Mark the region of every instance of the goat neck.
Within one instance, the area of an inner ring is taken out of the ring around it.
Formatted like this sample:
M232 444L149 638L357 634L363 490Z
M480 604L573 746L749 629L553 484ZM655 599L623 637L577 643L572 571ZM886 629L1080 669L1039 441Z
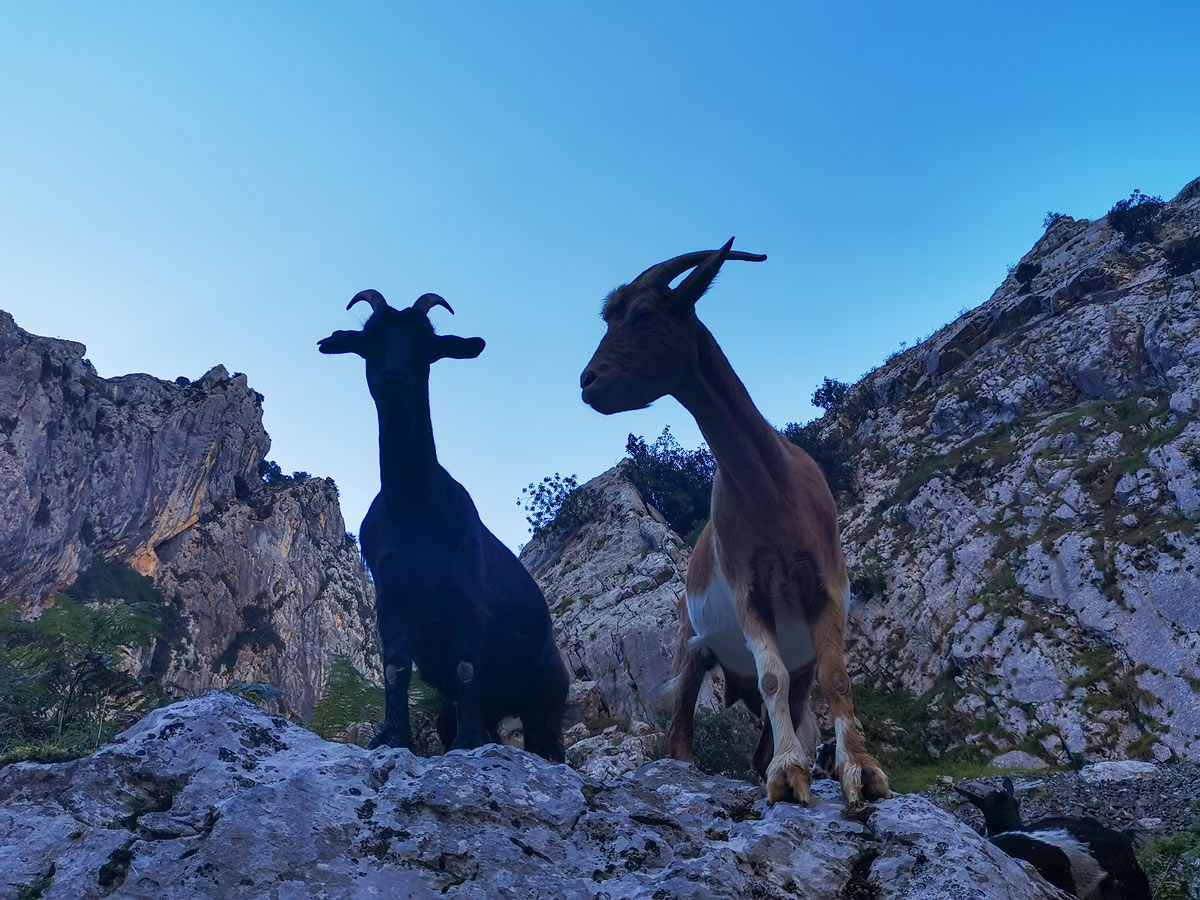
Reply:
M696 369L681 381L673 393L676 398L695 418L718 463L723 477L743 495L761 503L778 496L780 483L789 476L778 432L765 420L721 349L707 328L699 326Z
M379 445L381 493L414 502L426 499L431 493L434 475L439 468L431 423L428 379L415 387L405 403L376 398L379 427Z

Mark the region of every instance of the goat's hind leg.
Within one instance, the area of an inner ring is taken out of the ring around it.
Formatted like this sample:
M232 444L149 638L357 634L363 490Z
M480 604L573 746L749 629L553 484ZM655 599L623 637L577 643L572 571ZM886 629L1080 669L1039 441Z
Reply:
M672 668L672 677L666 686L666 694L672 697L672 714L667 736L667 747L669 756L674 759L689 763L693 762L694 724L695 707L705 674L710 666L704 656L689 645L695 634L688 613L685 600L681 600L677 605L680 622Z
M829 599L818 614L809 620L816 657L818 679L834 720L836 743L835 768L848 804L855 807L863 800L885 799L892 796L887 776L875 759L866 752L858 728L853 706L850 681L845 664L844 641L845 605L847 593L844 584L825 588Z

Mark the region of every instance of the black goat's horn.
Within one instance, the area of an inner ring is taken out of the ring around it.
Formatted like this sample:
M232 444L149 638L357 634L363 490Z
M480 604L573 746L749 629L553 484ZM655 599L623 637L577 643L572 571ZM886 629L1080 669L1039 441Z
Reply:
M385 299L377 290L372 289L368 289L358 292L347 305L348 310L360 301L369 303L374 313L377 313L389 307Z
M432 293L425 293L413 303L411 308L420 312L426 315L435 306L441 306L445 308L452 314L454 314L453 310L446 300L439 295Z
M683 254L650 267L638 276L631 285L648 288L664 288L680 274L698 265L717 251L712 249ZM760 262L766 260L766 255L729 250L725 258L731 260Z

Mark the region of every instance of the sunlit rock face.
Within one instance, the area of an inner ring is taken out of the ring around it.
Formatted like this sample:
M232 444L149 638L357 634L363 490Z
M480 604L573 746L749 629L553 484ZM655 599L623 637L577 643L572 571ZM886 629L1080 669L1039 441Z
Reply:
M760 787L702 774L678 762L662 761L601 781L514 748L494 745L422 760L406 750L375 750L331 742L228 694L213 693L158 710L88 758L57 764L18 763L0 769L0 895L57 898L198 898L519 897L726 898L795 896L821 900L862 896L919 900L972 896L992 900L1051 900L1059 894L957 819L918 795L901 796L847 815L833 781L813 786L822 801L811 808L782 803L768 810Z
M1200 232L1200 180L1164 206L1156 239L1132 244L1103 220L1056 220L989 300L866 376L820 423L825 436L844 442L856 470L856 495L842 505L844 541L856 586L849 652L864 690L898 686L925 697L937 709L931 752L965 744L991 754L1024 743L1052 763L1141 754L1159 759L1197 753L1200 739L1197 664L1200 660L1200 387L1200 271L1178 274L1169 268L1168 250Z
M257 471L271 444L262 424L262 397L248 386L246 376L216 366L198 380L164 381L142 373L103 379L85 358L83 344L28 334L0 311L0 597L15 597L35 611L97 559L122 561L151 578L182 619L182 628L138 658L171 692L190 693L239 680L270 683L287 691L287 708L304 715L310 712L331 653L346 653L361 670L377 658L370 584L346 531L332 481L312 479L263 484Z

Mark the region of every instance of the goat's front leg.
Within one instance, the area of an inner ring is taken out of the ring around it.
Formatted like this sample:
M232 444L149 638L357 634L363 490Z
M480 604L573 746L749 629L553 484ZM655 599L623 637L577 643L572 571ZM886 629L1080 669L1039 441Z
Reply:
M751 603L749 589L739 589L735 595L735 608L748 644L754 656L760 690L774 743L772 759L766 769L767 801L770 806L781 800L793 799L806 805L810 802L811 764L793 726L790 699L790 677L782 658L775 636Z
M848 592L843 585L826 589L827 601L823 609L809 621L816 658L818 679L834 720L836 742L835 772L841 783L848 805L855 806L865 800L885 799L892 796L887 776L875 759L866 752L858 728L853 705L850 680L845 666L844 641L845 605Z
M479 649L482 639L473 632L456 635L454 654L458 718L457 734L452 745L452 749L471 749L489 743L488 731L483 719L479 685Z
M383 651L385 690L385 721L382 729L368 745L372 749L381 746L412 748L408 693L412 670L412 660L395 617L389 611L382 599L377 605L377 615Z

